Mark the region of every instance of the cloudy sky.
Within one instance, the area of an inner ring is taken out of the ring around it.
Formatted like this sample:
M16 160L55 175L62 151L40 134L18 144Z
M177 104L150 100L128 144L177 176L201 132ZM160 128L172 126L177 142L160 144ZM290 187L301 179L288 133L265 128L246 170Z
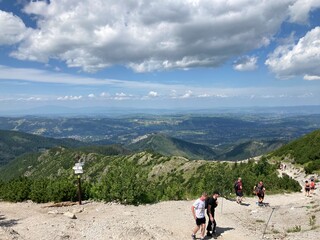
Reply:
M320 0L160 0L46 0L42 1L18 0L0 0L0 111L23 109L44 106L86 107L173 108L188 108L192 109L228 107L271 106L320 105Z

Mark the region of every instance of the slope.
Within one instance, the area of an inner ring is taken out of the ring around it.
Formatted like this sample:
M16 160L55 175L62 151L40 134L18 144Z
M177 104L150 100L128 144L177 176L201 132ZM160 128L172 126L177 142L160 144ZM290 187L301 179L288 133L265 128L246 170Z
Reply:
M54 147L58 146L73 147L77 147L85 145L84 143L71 139L58 139L48 138L36 135L20 132L14 131L0 130L0 166L6 164L17 157L23 154L30 152L37 152Z
M199 159L212 160L216 158L217 154L209 147L201 144L197 144L189 142L162 134L150 134L140 138L136 141L126 146L133 151L139 151L137 152L146 151L150 151L161 154L165 156L180 156L185 157L189 159Z
M315 171L320 171L320 130L316 130L302 137L287 144L270 154L270 157L277 157L283 160L289 160L296 164L303 165L307 173L311 173Z

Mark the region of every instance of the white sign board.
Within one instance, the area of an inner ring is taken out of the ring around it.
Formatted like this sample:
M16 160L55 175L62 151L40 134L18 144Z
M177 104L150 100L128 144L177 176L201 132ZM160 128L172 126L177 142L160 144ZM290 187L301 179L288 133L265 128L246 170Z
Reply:
M74 165L73 169L75 172L75 174L82 174L83 172L83 168L82 170L83 163L75 163L75 167Z

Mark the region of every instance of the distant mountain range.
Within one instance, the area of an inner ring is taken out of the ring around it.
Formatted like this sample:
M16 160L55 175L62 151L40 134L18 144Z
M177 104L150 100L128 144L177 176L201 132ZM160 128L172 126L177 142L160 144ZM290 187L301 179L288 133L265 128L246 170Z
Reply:
M187 174L189 179L196 170L208 161L200 160L190 161L182 155L193 156L194 159L198 159L198 157L211 154L219 159L219 155L207 147L183 141L160 134L155 134L142 138L128 146L131 150L131 152L119 145L99 146L79 146L70 148L66 147L58 147L53 139L47 139L40 137L27 135L16 132L2 131L1 146L5 146L4 150L17 146L20 151L21 155L13 159L11 154L11 161L0 168L0 179L8 179L20 176L47 177L64 177L68 178L73 176L72 168L78 160L78 155L81 161L85 163L86 178L98 178L104 173L107 166L110 162L125 159L144 166L149 166L150 176L177 171ZM290 161L294 163L303 164L307 171L311 172L320 170L320 130L316 130L266 155L268 159L273 159L272 162L283 161ZM254 152L259 150L253 150L258 146L263 147L263 143L253 142L238 145L223 155L241 155L244 151ZM270 149L279 144L271 142L264 146ZM37 151L40 146L44 148L50 147L52 144L53 148ZM20 148L24 144L31 147ZM71 145L77 145L77 142L72 142ZM0 153L5 156L5 150ZM30 149L34 153L27 153ZM41 139L42 144L38 143ZM149 151L140 151L144 149Z
M298 106L288 106L266 107L222 107L209 109L193 108L164 108L160 109L146 108L140 108L98 107L100 106L92 107L72 108L68 107L52 105L38 107L34 108L0 111L0 115L5 116L26 116L30 115L39 116L56 116L65 117L91 116L89 117L104 116L113 117L134 114L148 114L146 115L155 114L157 115L162 114L205 114L238 113L254 114L259 113L285 114L289 115L294 114L320 114L320 105Z
M5 164L19 156L27 153L44 151L44 150L59 146L62 146L70 148L78 147L86 145L85 143L71 139L59 139L49 138L32 134L25 133L16 131L12 131L0 130L0 166Z
M24 154L42 152L54 147L62 147L71 149L81 147L90 148L94 152L102 154L110 152L109 146L117 146L117 152L128 153L148 151L166 156L181 156L193 160L199 159L212 160L228 160L237 161L268 153L289 142L320 128L320 114L298 115L280 115L256 113L256 114L218 114L176 115L147 115L139 114L114 118L108 117L39 117L32 116L24 117L0 117L0 156L0 166L5 164Z
M208 146L200 144L196 144L179 139L167 136L163 134L151 134L143 137L139 140L126 147L135 152L144 151L150 151L161 154L165 156L182 156L194 160L198 159L211 160L229 160L233 161L246 159L265 154L270 152L280 147L286 143L286 142L282 140L264 141L247 141L243 143L239 143L232 146L223 150L215 151Z
M146 136L140 140L126 146L133 151L137 152L142 151L150 151L161 154L165 156L182 156L191 159L203 159L212 160L216 159L217 155L210 147L204 145L191 143L186 141L161 134L151 134Z
M0 117L0 129L5 130L13 130L57 139L66 138L70 138L91 144L108 145L112 144L129 145L134 140L142 136L153 134L163 134L170 137L197 144L208 146L216 152L225 152L225 149L230 149L239 144L254 141L258 142L271 141L284 141L288 142L312 131L320 128L320 114L299 115L273 114L259 113L253 114L250 113L246 114L223 114L173 115L146 115L140 114L118 117L41 117L37 116L15 117Z
M62 147L72 149L77 149L86 152L93 152L101 154L110 154L110 146L113 146L114 154L127 154L137 152L148 151L166 156L181 156L193 160L199 159L210 160L240 160L264 154L273 150L284 144L284 141L251 141L239 144L218 153L208 146L200 144L193 143L176 138L171 137L164 134L152 134L141 136L128 145L107 145L102 145L101 142L83 142L71 139L60 139L48 138L32 134L22 133L24 132L0 130L0 166L5 164L24 154L42 152L55 147Z

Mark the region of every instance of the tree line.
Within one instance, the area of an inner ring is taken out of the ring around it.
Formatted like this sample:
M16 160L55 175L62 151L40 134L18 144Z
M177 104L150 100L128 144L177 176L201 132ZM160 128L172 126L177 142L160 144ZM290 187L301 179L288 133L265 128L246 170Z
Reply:
M238 163L206 162L189 175L185 171L177 169L155 178L150 175L150 170L153 166L151 165L147 167L141 165L129 158L116 158L110 162L102 176L96 179L84 179L82 183L82 200L88 200L89 199L108 202L115 201L124 204L137 204L153 203L165 200L179 200L194 199L203 191L211 192L217 189L223 196L228 197L234 193L233 184L238 177L242 177L244 189L244 194L248 196L252 195L253 186L260 180L264 181L268 193L278 193L300 191L300 184L288 176L278 177L277 172L277 165L269 163L264 156L257 164L252 159L247 163ZM22 177L0 182L0 199L6 201L19 202L29 200L37 203L71 201L77 201L78 197L77 192L77 179L74 175L73 177L41 178Z

